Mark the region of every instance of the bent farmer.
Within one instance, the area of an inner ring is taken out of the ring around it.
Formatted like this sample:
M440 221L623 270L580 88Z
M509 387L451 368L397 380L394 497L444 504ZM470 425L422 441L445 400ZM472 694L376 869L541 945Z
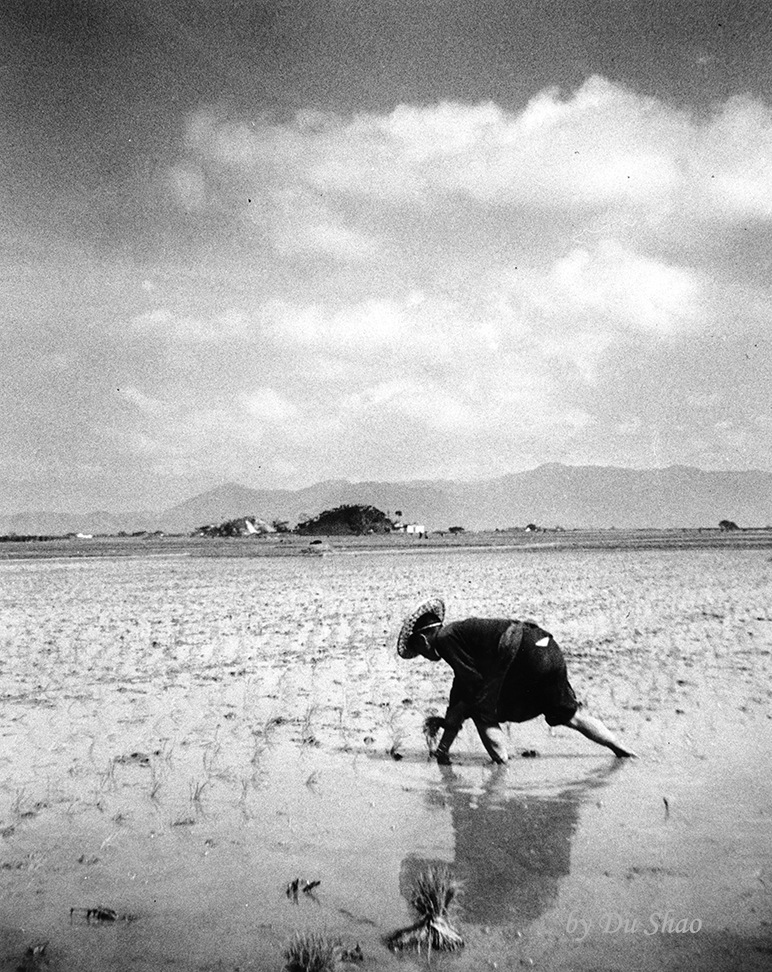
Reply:
M631 757L637 755L621 743L600 720L582 712L569 682L563 653L550 634L534 623L505 619L471 618L444 624L445 606L441 598L433 598L421 604L404 620L399 633L397 649L401 658L423 657L432 661L444 660L453 668L454 676L445 718L437 721L444 731L434 754L439 762L448 764L450 748L465 721L472 717L485 749L495 763L505 763L508 758L501 722L524 722L543 714L549 726L564 725L579 732L594 742L606 747L619 757Z

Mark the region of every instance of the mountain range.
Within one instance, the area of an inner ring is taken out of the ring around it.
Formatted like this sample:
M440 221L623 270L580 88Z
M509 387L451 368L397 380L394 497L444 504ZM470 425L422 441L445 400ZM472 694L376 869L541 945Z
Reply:
M532 523L545 527L628 528L716 527L723 518L749 528L772 525L772 473L760 471L706 471L684 465L645 470L597 466L569 466L551 462L531 470L482 481L349 482L344 480L325 481L296 491L252 489L236 483L223 484L159 513L112 513L101 511L83 514L39 511L0 515L0 534L110 533L161 530L167 533L187 533L200 526L247 515L288 521L292 524L335 506L351 503L370 504L394 517L399 510L405 522L420 522L433 531L459 525L469 529L504 528Z

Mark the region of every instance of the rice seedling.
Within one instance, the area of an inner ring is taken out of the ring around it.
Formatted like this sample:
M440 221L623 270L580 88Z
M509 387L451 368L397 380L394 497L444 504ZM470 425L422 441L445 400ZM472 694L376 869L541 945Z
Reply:
M312 892L321 884L321 880L314 880L310 881L300 878L295 878L286 887L285 892L288 899L297 905L299 902L299 895L301 892L309 896L312 900L316 900L315 896Z
M159 772L154 762L151 766L151 777L149 795L150 800L155 803L159 803L159 795L164 778L164 774L160 773Z
M336 962L336 950L339 943L334 939L319 933L297 933L285 950L286 972L335 972Z
M21 819L25 814L23 807L26 797L26 792L23 786L17 789L16 789L14 797L11 803L10 809L13 816L18 819Z
M108 924L118 922L122 922L129 923L137 920L137 916L132 914L122 914L111 908L99 905L98 906L86 908L82 907L72 907L70 910L70 923L73 924L74 920L82 921L88 924Z
M316 746L319 744L317 739L313 731L313 719L317 711L317 705L309 705L304 714L301 723L301 734L300 738L303 745Z
M92 735L90 738L90 743L88 749L88 757L90 761L93 765L96 765L96 760L94 754L95 749L97 740L96 739L96 735Z
M436 748L437 737L444 726L444 721L441 717L432 714L426 717L423 724L423 733L430 757Z
M266 745L270 745L273 739L273 735L276 728L281 725L286 721L283 716L273 715L269 715L262 723L259 727L251 730L255 737L261 736Z
M190 801L198 812L203 812L202 798L204 791L211 781L207 780L203 781L202 782L191 780L189 784Z
M216 764L222 749L222 745L219 740L219 726L215 731L214 738L209 742L205 744L202 754L202 761L203 767L208 779L212 776L216 774Z
M339 938L313 932L296 933L284 952L286 963L285 968L286 972L335 972L341 963L358 963L364 959L360 944L347 945Z
M391 740L391 744L388 750L388 754L395 760L400 760L404 757L400 750L405 738L405 733L402 727L398 723L398 713L392 711L384 710L384 720L386 728Z
M99 850L102 851L111 846L116 837L120 836L117 831L115 831L107 836L102 842L99 847Z
M418 876L413 891L411 902L420 919L413 925L392 934L386 941L391 949L415 948L419 951L425 947L430 956L432 950L456 950L464 946L464 940L452 924L452 917L458 906L458 898L462 891L460 882L455 879L447 865L438 865L429 867Z
M400 750L404 739L404 733L401 731L396 731L392 738L392 744L387 753L396 761L403 760L403 755Z
M18 972L35 972L48 967L49 963L46 954L48 943L47 941L42 943L30 946L25 951L21 964L17 966Z
M167 736L160 739L160 746L154 753L158 758L163 760L167 765L171 764L174 752L174 745Z
M259 729L250 730L253 740L253 751L250 760L251 764L256 768L260 765L262 759L268 743L265 737Z
M267 749L272 745L273 739L273 733L276 727L283 723L282 717L274 716L269 716L259 727L252 727L249 731L253 741L253 750L250 761L255 768L258 768Z
M110 759L107 764L105 770L102 774L99 774L99 788L100 792L108 790L116 790L115 770L116 764L115 760Z

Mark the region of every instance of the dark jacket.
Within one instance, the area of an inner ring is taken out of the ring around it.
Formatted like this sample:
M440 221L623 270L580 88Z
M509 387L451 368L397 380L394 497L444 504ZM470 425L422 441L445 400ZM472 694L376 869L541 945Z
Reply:
M451 690L448 710L445 717L448 723L458 725L470 716L483 722L496 723L498 702L505 676L516 656L522 639L523 623L509 619L484 619L475 617L445 625L438 633L435 644L438 655L452 667L455 676Z

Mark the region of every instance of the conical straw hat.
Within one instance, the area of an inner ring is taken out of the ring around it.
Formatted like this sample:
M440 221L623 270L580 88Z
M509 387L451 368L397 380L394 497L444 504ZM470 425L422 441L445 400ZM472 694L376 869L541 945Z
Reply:
M440 622L444 621L445 611L445 603L439 596L427 600L418 605L403 621L398 637L397 646L398 655L403 658L411 658L416 656L417 652L408 648L408 642L418 621L425 615L435 615Z

